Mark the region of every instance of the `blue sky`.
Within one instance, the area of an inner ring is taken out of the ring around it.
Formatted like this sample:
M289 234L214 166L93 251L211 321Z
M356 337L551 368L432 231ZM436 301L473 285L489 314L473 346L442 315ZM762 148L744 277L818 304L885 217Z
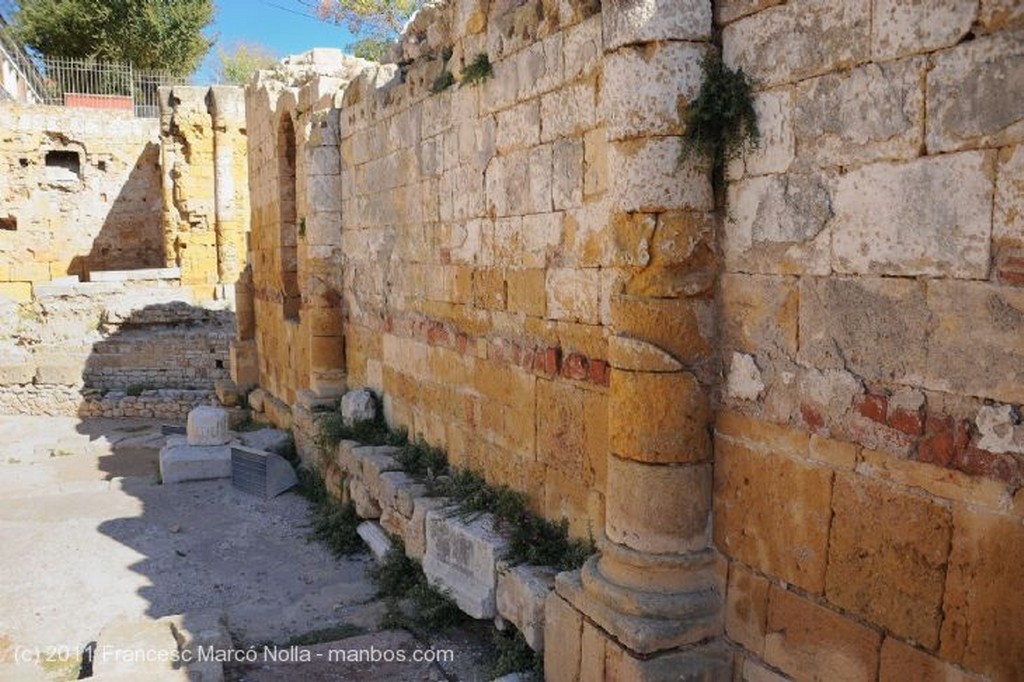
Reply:
M345 28L319 21L311 16L312 10L297 0L215 0L216 11L214 23L205 33L218 39L195 75L195 82L201 84L211 82L218 49L230 50L233 45L239 42L252 42L264 45L280 57L305 51L313 47L329 47L344 48L354 40Z

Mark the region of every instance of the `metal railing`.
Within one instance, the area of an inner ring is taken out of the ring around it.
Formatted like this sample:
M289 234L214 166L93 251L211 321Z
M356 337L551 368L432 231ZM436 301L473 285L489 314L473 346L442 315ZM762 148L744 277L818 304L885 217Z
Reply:
M116 63L64 58L47 57L36 60L45 83L41 98L42 103L52 105L75 106L131 111L140 117L155 117L159 115L158 87L165 85L184 84L187 80L167 72L137 70L129 63Z

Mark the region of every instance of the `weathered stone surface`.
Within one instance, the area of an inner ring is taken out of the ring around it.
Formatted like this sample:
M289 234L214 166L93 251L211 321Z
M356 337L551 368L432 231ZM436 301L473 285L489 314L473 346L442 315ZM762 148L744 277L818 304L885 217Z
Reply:
M414 510L411 519L407 525L404 538L406 553L410 558L422 560L427 548L426 523L427 512L443 509L448 503L447 498L421 497L414 500Z
M706 393L693 374L686 372L669 373L629 372L612 368L609 411L610 450L617 456L642 462L663 463L699 462L707 459L710 453L710 443L708 430L710 410Z
M828 224L833 212L829 189L821 177L813 175L788 174L756 177L731 183L728 192L732 220L726 223L723 241L726 267L731 271L771 274L828 274L831 236Z
M813 0L803 3L770 8L730 24L722 30L723 59L730 68L740 67L764 86L779 84L841 69L867 59L870 51L870 5L856 0ZM786 41L777 40L780 35L788 36Z
M623 45L668 40L703 40L710 36L712 20L710 4L701 0L624 0L604 7L602 12L605 48L610 50Z
M356 480L348 480L348 486L349 496L353 503L357 514L360 518L367 519L380 519L382 511L375 497L371 493L366 485Z
M610 54L605 58L599 108L603 113L609 139L621 139L646 135L681 134L682 126L680 101L691 101L697 96L701 79L700 63L705 49L696 43L672 42L653 46L627 47ZM640 70L646 74L642 80L635 77Z
M1002 453L1010 452L1024 455L1024 426L1017 424L1013 408L1009 405L993 406L985 405L980 408L975 419L975 425L979 434L978 447L991 452Z
M812 603L784 589L773 586L769 590L766 644L764 658L767 663L798 679L847 680L851 682L875 680L877 670L881 638L879 634L835 612Z
M763 657L767 622L768 580L758 575L739 562L735 561L730 564L725 606L725 627L728 637L753 653Z
M754 93L754 104L760 138L755 149L750 150L739 159L732 162L729 169L731 178L737 175L741 167L747 176L786 172L795 158L796 148L796 140L794 128L794 119L795 93L792 87L784 87Z
M908 680L940 680L944 682L980 682L985 678L967 672L896 639L887 636L881 647L879 677L879 682L904 682Z
M191 481L231 477L231 447L226 445L196 446L187 444L181 439L175 439L173 444L169 438L168 445L161 449L159 459L161 481L166 485Z
M734 399L752 401L757 400L765 388L761 373L754 358L750 355L739 353L732 353L726 381L725 393L728 397Z
M1024 593L1019 588L1019 568L1024 560L1024 526L1019 518L986 513L959 506L954 509L954 531L946 587L940 653L943 658L963 664L967 668L1001 680L1020 679L1024 674L1024 623L1019 616L1024 608Z
M505 619L514 624L534 652L544 649L545 611L546 600L554 587L555 568L520 565L517 566L499 568L496 596L497 612Z
M926 63L923 57L881 64L870 64L840 73L834 73L800 82L796 88L793 128L802 164L831 166L848 165L878 160L915 159L922 143L924 108L922 81Z
M237 436L246 447L267 451L283 456L287 456L294 445L290 434L281 430L265 428L241 433Z
M640 296L618 295L611 300L611 327L615 333L641 340L663 349L677 359L685 363L696 363L709 354L712 347L713 318L711 309L699 301L680 299L653 299Z
M373 521L365 521L357 526L357 533L362 540L366 543L374 557L380 562L390 550L393 545L387 535L379 524Z
M544 668L545 678L551 682L580 682L581 656L581 648L583 625L583 616L552 590L545 601L545 635Z
M858 278L805 278L800 285L800 345L798 360L801 364L824 369L844 369L866 379L886 380L919 385L926 372L928 334L932 324L932 316L925 304L925 293L923 285L910 280Z
M704 548L707 543L708 508L710 498L711 474L709 465L672 466L647 464L621 459L612 455L609 459L605 531L610 540L642 552L665 553L684 553Z
M421 497L427 493L426 487L404 472L398 471L388 471L379 474L378 494L378 500L382 507L392 508L404 516L411 518L414 512L414 502L416 498Z
M194 409L188 414L187 425L187 436L188 444L194 446L216 446L228 443L230 439L227 411L221 408L202 406Z
M343 421L350 426L360 422L374 420L377 416L377 401L370 390L361 389L347 392L341 399L340 410Z
M720 437L716 443L713 539L720 550L758 570L778 577L811 592L820 594L824 590L828 535L831 513L832 472L826 469L808 465L782 456L759 453Z
M927 73L927 145L930 153L986 146L999 146L1024 140L1024 39L1019 32L981 38L940 53L933 57L934 67Z
M615 170L610 179L610 197L618 209L624 211L656 212L675 209L711 209L713 200L710 182L701 162L694 158L680 163L680 143L677 137L657 137L613 142L608 144L608 165Z
M1024 144L1001 149L996 166L996 184L992 236L997 248L1001 243L1010 246L1024 246Z
M838 178L833 193L832 248L834 269L843 273L894 275L941 275L962 278L986 278L988 274L992 211L993 158L991 154L973 152L918 160L903 164L882 163L861 168ZM872 198L870 204L864 201L865 195Z
M940 0L926 0L922 2L907 3L896 0L881 0L873 6L872 41L872 57L880 61L906 55L926 52L956 44L970 29L977 15L977 7L971 3L951 3Z
M952 527L951 515L945 506L859 476L848 474L837 476L833 496L833 518L826 578L826 595L831 603L863 616L898 636L914 640L933 650L937 646L947 557Z
M986 283L934 281L928 284L927 305L935 319L934 331L928 343L927 370L923 385L930 389L978 396L1015 404L1024 403L1024 346L1021 341L1024 330L1024 290L994 286Z
M797 282L795 278L738 274L723 274L720 286L723 315L721 334L724 342L728 347L747 353L753 353L776 349L790 356L796 355L797 349L798 311Z
M718 2L714 3L715 19L717 23L723 25L753 13L759 12L767 8L775 5L782 4L785 0L721 0Z
M464 521L440 511L431 511L426 513L426 551L422 563L424 572L432 584L450 592L452 597L464 612L477 619L493 618L496 612L497 563L506 550L507 541L495 532L492 519L488 514L471 521Z
M1016 0L982 0L978 20L986 28L991 31L1007 29L1011 30L1020 28L1024 28L1024 7Z
M622 370L636 372L678 372L683 370L683 365L664 350L648 342L620 335L614 335L609 338L608 345L608 360L611 367Z

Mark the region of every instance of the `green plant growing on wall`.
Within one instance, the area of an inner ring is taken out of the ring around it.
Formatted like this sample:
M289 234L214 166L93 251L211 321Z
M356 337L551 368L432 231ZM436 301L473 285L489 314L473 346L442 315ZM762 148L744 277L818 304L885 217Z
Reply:
M436 78L430 88L432 93L440 93L455 84L455 79L452 73L446 69Z
M742 69L732 70L726 66L717 54L706 57L702 63L703 79L698 96L687 105L683 115L686 131L683 138L682 159L693 153L704 155L711 160L714 183L717 191L722 190L726 165L732 160L755 148L759 142L760 136L752 95L752 83Z
M493 76L494 72L493 67L486 53L479 53L474 59L463 71L462 83L466 85L472 85L483 81Z

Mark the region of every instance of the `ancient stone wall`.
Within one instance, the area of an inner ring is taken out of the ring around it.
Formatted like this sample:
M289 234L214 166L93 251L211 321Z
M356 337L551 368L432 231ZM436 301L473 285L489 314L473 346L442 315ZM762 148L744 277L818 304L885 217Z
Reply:
M714 539L730 560L726 635L745 649L741 679L848 679L852 680L971 679L961 669L1002 681L1024 677L1024 603L1016 576L1024 551L1024 429L1019 422L1024 393L1024 260L1024 14L1017 3L965 2L718 2L724 58L756 79L762 149L729 169L728 218L722 225L721 341L727 373L715 434Z
M92 271L163 267L162 245L159 152L159 129L155 121L116 112L41 106L23 106L7 101L0 109L0 294L23 302L31 299L31 285L73 275L86 279Z
M752 680L1019 679L1024 673L1021 593L1015 582L1024 549L1024 427L1020 423L1024 314L1021 284L1024 108L1024 17L1013 2L745 1L433 2L410 23L387 66L354 65L359 73L263 75L247 95L254 225L251 271L239 285L240 334L232 350L275 421L301 426L345 382L381 392L389 422L446 448L452 462L527 493L536 510L598 540L599 553L578 572L560 574L546 607L546 674L550 680L710 678ZM717 206L708 168L681 154L682 112L699 90L702 59L719 39L726 63L753 76L762 138L759 150L731 165ZM473 85L464 76L483 54L494 74Z
M162 266L180 268L182 284L192 289L198 300L233 299L235 284L246 261L250 218L244 98L241 88L228 86L175 86L161 89L160 107L162 226Z

